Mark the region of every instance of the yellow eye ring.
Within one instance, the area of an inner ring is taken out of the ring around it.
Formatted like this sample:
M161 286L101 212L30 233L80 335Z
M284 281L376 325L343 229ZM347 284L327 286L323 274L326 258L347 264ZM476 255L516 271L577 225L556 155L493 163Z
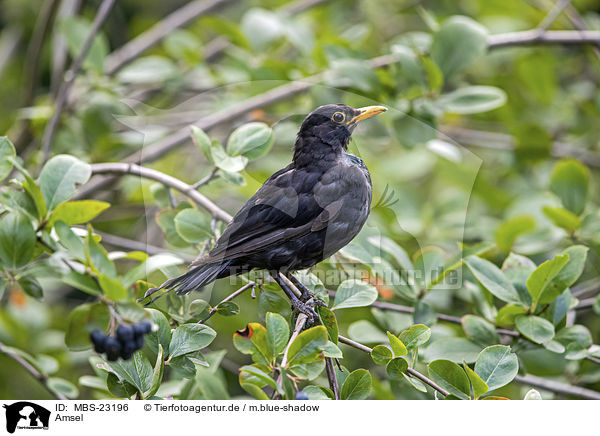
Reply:
M332 119L334 122L338 123L342 123L345 119L345 115L341 112L337 112L333 114Z

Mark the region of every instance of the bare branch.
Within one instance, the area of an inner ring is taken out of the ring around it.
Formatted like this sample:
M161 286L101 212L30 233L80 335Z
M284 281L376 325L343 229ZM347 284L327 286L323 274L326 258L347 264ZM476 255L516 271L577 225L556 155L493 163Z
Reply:
M570 4L571 0L558 0L552 7L548 13L540 23L537 27L538 32L543 32L547 30L554 22L563 10Z
M489 49L493 49L502 47L526 45L588 45L600 43L600 31L593 31L589 30L581 31L563 30L540 32L536 28L531 30L491 35L488 38L488 45Z
M256 283L251 281L226 297L215 306L210 309L209 313L205 319L198 321L198 324L203 324L217 312L217 307L221 304L225 302L229 301L238 296L248 289L256 287Z
M49 387L48 382L48 377L44 374L41 373L22 357L15 353L11 351L11 349L4 344L5 343L0 342L0 351L10 357L23 367L27 371L37 380L42 384L45 389L55 397L60 400L68 400L65 396L60 393L54 391Z
M450 395L450 393L428 378L419 372L412 368L408 368L406 372L413 376L418 378L425 383L443 395L446 396ZM339 341L346 344L365 352L371 353L372 349L364 345L350 339L342 336L338 336Z
M91 165L92 170L92 174L100 174L111 173L136 175L145 178L157 181L186 195L198 205L210 212L217 219L227 222L231 221L232 217L203 195L198 192L191 186L178 179L153 169L147 168L131 163L100 163Z
M332 358L325 358L326 367L326 371L329 383L331 389L334 394L334 400L340 400L340 394L339 387L335 370L334 366L334 362Z
M197 0L186 4L173 12L157 23L152 27L110 54L106 59L105 70L106 74L112 75L145 51L158 43L175 30L187 24L199 16L231 1L232 0Z
M587 399L593 399L597 400L600 399L600 393L592 390L581 387L546 379L532 375L516 375L514 380L520 383L557 393Z
M71 87L80 71L86 57L98 32L107 18L116 0L103 0L97 13L89 33L84 42L80 52L73 62L70 70L65 73L64 80L59 89L56 100L56 106L52 117L45 128L42 140L42 165L47 161L50 153L50 147L56 131L60 117L67 101L68 95Z

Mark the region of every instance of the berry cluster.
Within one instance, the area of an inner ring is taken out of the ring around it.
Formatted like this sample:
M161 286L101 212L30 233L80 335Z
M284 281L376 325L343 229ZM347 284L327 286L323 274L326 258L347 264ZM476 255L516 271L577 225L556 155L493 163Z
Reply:
M120 325L117 327L115 336L107 336L102 330L95 330L91 332L90 337L91 341L94 346L94 350L98 353L106 353L106 359L109 361L115 361L120 357L125 360L130 359L135 351L144 347L144 335L152 332L152 324L149 322L141 322L130 326Z

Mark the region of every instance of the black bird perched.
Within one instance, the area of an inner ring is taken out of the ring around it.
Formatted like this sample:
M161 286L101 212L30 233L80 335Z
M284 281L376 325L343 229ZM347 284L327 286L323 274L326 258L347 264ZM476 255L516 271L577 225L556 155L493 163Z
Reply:
M193 262L190 271L167 281L151 293L164 288L185 294L202 287L217 279L246 272L255 268L267 270L286 293L296 309L314 317L314 312L308 303L312 296L307 288L292 275L293 271L309 268L333 254L350 242L360 231L369 214L372 195L372 187L369 172L361 159L346 152L352 133L358 122L388 110L381 106L371 106L357 109L341 104L331 104L317 108L304 119L296 139L292 163L273 174L237 213L211 251ZM302 297L298 299L279 274L284 275L302 290Z

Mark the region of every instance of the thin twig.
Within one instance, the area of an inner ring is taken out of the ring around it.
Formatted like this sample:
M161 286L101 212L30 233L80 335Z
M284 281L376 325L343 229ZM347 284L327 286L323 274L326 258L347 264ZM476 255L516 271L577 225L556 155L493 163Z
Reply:
M103 0L99 8L90 30L83 44L80 52L73 62L70 70L65 73L64 80L59 89L56 100L56 106L52 117L45 128L42 143L42 166L47 160L50 153L50 147L56 131L60 117L67 101L69 91L81 69L88 53L96 36L109 14L116 0Z
M446 396L450 395L450 393L428 378L424 375L412 368L408 368L407 373L413 376L418 378L425 383L443 395ZM370 354L372 350L370 347L364 345L343 336L338 336L339 341L362 351L366 352Z
M10 357L23 367L27 371L36 379L42 384L45 389L55 397L60 400L67 400L67 397L58 392L53 391L48 384L48 377L44 374L41 373L22 357L12 352L4 343L0 342L0 351L4 353Z
M193 189L197 189L207 184L218 176L217 175L218 168L216 166L209 174L192 185L191 185Z
M339 387L335 370L333 358L325 358L326 367L326 371L330 387L334 395L334 400L340 400L340 394Z
M248 289L256 287L256 283L251 281L240 288L225 298L221 301L215 306L211 308L207 317L199 321L198 320L198 324L203 324L214 315L217 311L218 306L223 303L229 301L238 296Z
M111 173L136 175L145 178L157 181L186 195L198 205L210 212L213 216L222 221L228 222L231 221L232 217L203 195L197 191L191 186L176 178L153 169L147 168L131 163L100 163L91 165L92 174L100 174Z
M300 313L297 318L295 328L291 336L285 349L281 364L282 368L286 366L287 362L288 352L291 345L302 330L307 322L308 318L304 313Z
M528 45L588 45L600 43L600 31L594 31L590 30L582 31L564 30L548 31L540 33L537 29L492 35L488 36L488 49L494 49L502 47Z
M569 5L571 0L558 0L552 7L548 13L536 28L540 32L544 32L551 26L567 5Z
M529 385L535 387L561 394L587 399L593 399L597 400L600 399L600 392L595 391L581 387L546 379L532 375L516 375L514 380L520 383Z
M147 50L155 45L175 30L187 24L199 16L231 1L232 0L197 0L186 4L173 12L157 23L149 29L110 54L106 59L105 68L106 75L113 75L123 67Z

